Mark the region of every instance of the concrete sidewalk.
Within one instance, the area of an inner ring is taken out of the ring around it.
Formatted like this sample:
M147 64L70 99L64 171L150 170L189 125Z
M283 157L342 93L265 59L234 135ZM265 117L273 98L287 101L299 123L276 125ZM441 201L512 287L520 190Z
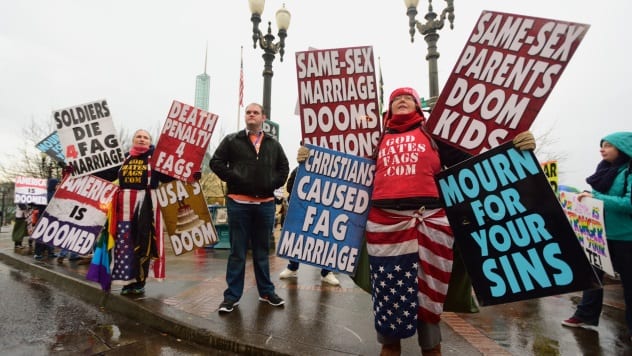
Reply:
M176 257L167 245L166 279L162 282L149 278L145 295L138 298L119 295L121 286L114 285L110 293L104 293L98 284L85 280L87 266L65 260L63 264L58 264L56 259L35 260L25 249L14 250L10 234L11 226L3 226L0 235L0 261L47 280L69 293L110 311L120 313L154 328L182 339L242 354L277 355L379 355L380 347L375 336L370 295L358 288L348 276L339 274L341 285L336 287L321 284L319 269L305 265L301 266L297 279L279 280L278 275L287 265L286 259L271 256L270 267L277 294L287 301L282 309L259 302L251 262L247 267L245 289L240 304L233 312L221 315L216 311L222 300L225 287L225 272L228 250L202 249ZM444 313L441 325L443 336L442 348L443 354L475 355L480 354L507 355L507 351L454 313ZM403 340L402 355L420 355L416 336Z

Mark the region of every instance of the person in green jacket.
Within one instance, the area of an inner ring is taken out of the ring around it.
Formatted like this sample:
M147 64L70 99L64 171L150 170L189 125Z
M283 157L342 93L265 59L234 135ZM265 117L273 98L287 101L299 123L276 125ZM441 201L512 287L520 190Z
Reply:
M625 312L628 339L632 340L632 199L631 195L632 187L632 179L630 178L632 150L632 132L617 132L605 136L600 142L600 152L603 160L597 165L596 172L585 180L592 188L591 192L584 191L578 195L580 202L583 197L592 197L603 201L604 213L604 220L608 249L614 270L619 273L624 292ZM580 302L573 316L563 321L562 325L570 327L597 326L602 309L603 297L603 288L584 291ZM604 272L596 269L597 276L603 281Z

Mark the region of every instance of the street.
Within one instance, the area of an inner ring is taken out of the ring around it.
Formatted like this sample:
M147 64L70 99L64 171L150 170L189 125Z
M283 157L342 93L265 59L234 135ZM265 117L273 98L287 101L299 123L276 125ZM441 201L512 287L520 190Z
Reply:
M561 325L561 321L572 315L582 293L574 293L565 295L548 297L493 306L482 307L479 314L458 314L466 321L514 355L632 355L632 349L628 337L624 319L621 285L611 281L605 288L609 291L604 300L604 307L598 327L582 328L570 328ZM619 295L619 299L609 298L608 295Z
M119 315L88 304L72 296L61 292L44 280L36 278L25 272L19 271L0 262L0 298L2 305L0 312L0 348L3 354L18 355L93 355L97 354L120 355L234 355L228 352L214 350L182 341Z

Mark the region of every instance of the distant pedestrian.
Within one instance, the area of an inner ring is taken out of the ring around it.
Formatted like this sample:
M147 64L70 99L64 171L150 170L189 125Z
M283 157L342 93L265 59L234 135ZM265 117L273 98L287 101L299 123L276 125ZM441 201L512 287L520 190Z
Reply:
M27 219L30 218L31 211L30 207L26 204L17 204L15 210L15 220L12 232L12 239L14 242L14 249L23 249L23 238L29 236L27 226ZM29 245L32 243L29 239Z
M585 197L591 197L603 201L604 213L604 220L608 249L614 270L619 273L624 292L625 314L627 329L627 336L632 342L632 192L631 162L632 152L632 132L618 132L607 135L600 141L600 151L603 160L597 165L595 173L587 178L586 182L592 187L592 192L581 192L578 197L580 201ZM563 321L562 325L571 327L598 326L603 303L603 288L583 291L582 298L573 316ZM595 268L598 278L603 282L604 272Z
M42 215L46 208L48 203L50 203L59 184L59 180L55 178L49 178L47 181L47 204L41 205L35 205L34 210L32 216L32 223L34 227L38 220ZM48 258L54 258L58 256L55 252L55 247L36 240L35 242L34 257L37 260L43 260L45 253Z
M288 161L281 145L273 136L263 132L263 124L266 120L262 105L252 102L246 107L245 116L246 129L228 135L223 138L210 161L210 167L217 176L227 184L227 192L226 203L228 216L230 243L230 254L227 262L226 279L228 287L224 292L224 299L219 308L219 312L231 312L239 303L243 293L245 276L246 258L249 242L252 249L253 267L260 301L276 306L281 306L286 302L275 293L275 287L270 278L269 265L270 241L275 222L275 200L274 191L285 184L289 171Z
M79 254L75 253L77 252L72 252L67 249L63 249L62 248L58 254L57 261L61 265L67 256L69 260L70 261L75 261L80 260L82 259Z

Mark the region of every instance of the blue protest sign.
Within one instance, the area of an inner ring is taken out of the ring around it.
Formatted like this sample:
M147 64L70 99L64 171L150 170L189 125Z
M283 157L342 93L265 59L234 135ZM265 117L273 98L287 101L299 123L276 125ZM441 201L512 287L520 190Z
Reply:
M309 158L299 166L289 203L288 211L278 244L277 255L281 257L347 274L354 275L363 240L370 202L375 166L372 160L312 145L306 145L309 149Z

